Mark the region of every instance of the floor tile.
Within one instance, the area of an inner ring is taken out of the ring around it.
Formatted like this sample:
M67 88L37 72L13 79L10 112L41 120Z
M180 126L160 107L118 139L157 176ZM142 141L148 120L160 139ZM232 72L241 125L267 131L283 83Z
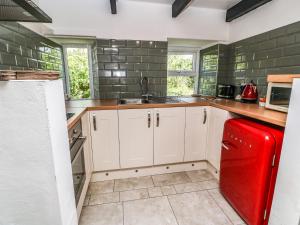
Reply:
M208 191L209 193L217 203L219 206L228 217L234 225L240 225L245 223L243 221L235 211L224 198L221 193L220 193L218 189L213 189Z
M115 203L111 204L108 204L93 206L84 207L82 211L81 217L80 220L79 225L123 225L123 211L122 204L120 203Z
M174 184L184 183L191 182L191 181L185 172L177 172L179 173L174 173L166 174L156 175L152 176L153 180L155 186L166 186Z
M115 180L115 184L114 191L121 191L137 189L147 188L155 186L153 184L153 182L151 176L146 176L144 177L139 177L124 179Z
M88 194L95 194L108 193L113 192L114 182L114 180L110 180L108 181L94 182L90 183L88 191Z
M92 194L89 201L89 205L93 205L109 203L115 203L120 201L119 192L114 192L112 193L108 193L93 195Z
M206 170L196 170L194 171L188 171L186 172L189 177L192 181L193 182L197 182L209 180L214 179L213 175Z
M208 181L199 182L191 183L187 183L174 185L175 188L177 193L181 193L190 192L199 191L203 190L210 189L218 188L218 182L215 180L210 180Z
M149 198L148 192L147 189L140 189L136 190L132 190L128 191L120 192L120 201L125 201L141 199Z
M83 206L88 206L89 202L91 196L87 194L84 201Z
M160 187L151 187L153 188L148 188L149 197L159 197L163 195L162 191Z
M223 212L208 193L207 191L201 191L199 192L195 192L168 196L171 205L174 212L179 225L230 225L231 223Z
M169 203L167 197L156 197L158 198L153 198L141 200L132 201L128 202L124 202L124 225L178 225L175 218Z
M162 186L161 188L163 195L169 195L176 194L176 192L173 186Z

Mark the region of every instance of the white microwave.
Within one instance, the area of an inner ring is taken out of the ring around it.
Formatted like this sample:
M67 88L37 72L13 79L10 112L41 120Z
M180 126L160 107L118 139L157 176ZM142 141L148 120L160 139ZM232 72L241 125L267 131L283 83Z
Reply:
M266 108L284 112L288 112L288 110L290 99L292 87L292 83L277 83L269 82L268 85L268 87L266 99Z

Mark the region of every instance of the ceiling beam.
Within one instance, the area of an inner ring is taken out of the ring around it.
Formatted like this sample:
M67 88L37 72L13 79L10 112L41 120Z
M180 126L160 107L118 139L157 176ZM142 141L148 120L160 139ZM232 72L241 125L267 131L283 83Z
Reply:
M175 18L185 9L192 0L175 0L173 4L172 5L172 17Z
M113 14L117 14L117 9L116 0L110 0L111 9L111 13Z
M229 9L227 10L226 17L226 22L230 22L235 19L242 16L255 9L273 0L243 0L241 1Z

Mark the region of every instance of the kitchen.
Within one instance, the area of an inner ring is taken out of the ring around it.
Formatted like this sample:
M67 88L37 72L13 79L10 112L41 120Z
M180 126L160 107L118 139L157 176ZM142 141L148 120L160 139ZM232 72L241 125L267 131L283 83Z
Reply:
M248 224L299 225L299 170L297 129L299 125L299 78L300 32L299 3L295 0L252 1L224 0L204 1L170 0L69 1L30 1L12 0L1 2L0 25L0 119L1 123L0 160L1 169L0 198L0 224L34 225L39 224L63 225L142 224L202 225L219 224Z

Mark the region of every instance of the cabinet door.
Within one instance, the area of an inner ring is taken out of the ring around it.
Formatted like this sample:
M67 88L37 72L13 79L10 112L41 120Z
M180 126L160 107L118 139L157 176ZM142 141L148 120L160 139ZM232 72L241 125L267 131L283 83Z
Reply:
M206 160L207 136L208 119L209 108L207 107L187 107L186 110L186 119L185 142L185 152L184 161Z
M91 135L92 139L93 160L94 166L94 171L101 171L105 170L118 169L120 168L119 163L119 151L118 128L118 114L116 110L104 110L102 111L94 111L90 112Z
M183 162L184 154L184 147L185 125L185 110L184 106L179 108L167 108L155 109L154 136L154 164L163 164L179 162Z
M87 177L90 178L92 174L93 170L92 151L91 144L90 125L89 117L89 113L86 112L82 117L81 119L82 125L82 135L86 137L86 141L84 145L84 150L85 166Z
M125 168L145 166L149 166L153 165L153 109L132 109L130 110L119 110L119 127L120 149L120 160L121 168Z
M215 108L211 108L209 120L209 130L207 140L207 160L218 170L220 170L221 147L221 144L223 135L224 125L225 121L229 118L229 112L224 110Z

